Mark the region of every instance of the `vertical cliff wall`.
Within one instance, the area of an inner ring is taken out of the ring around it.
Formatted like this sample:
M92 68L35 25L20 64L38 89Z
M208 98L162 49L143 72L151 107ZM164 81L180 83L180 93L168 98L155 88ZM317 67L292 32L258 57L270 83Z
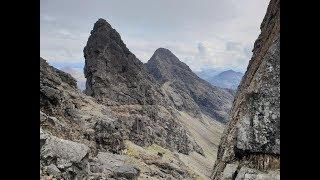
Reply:
M257 179L261 178L278 179L280 166L280 0L271 0L260 28L261 32L254 45L253 54L252 58L249 63L247 70L241 82L234 101L230 116L230 120L225 131L219 147L216 163L212 175L212 179Z

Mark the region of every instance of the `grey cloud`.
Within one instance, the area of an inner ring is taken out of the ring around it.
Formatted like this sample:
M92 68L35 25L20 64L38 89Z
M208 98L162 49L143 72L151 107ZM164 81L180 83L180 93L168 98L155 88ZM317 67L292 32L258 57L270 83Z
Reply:
M249 60L248 44L252 45L259 33L259 28L269 0L243 0L239 1L233 0L201 0L197 1L191 0L159 0L155 1L145 0L126 1L120 0L70 0L66 1L62 0L41 0L40 17L40 34L41 56L48 59L52 62L83 62L83 49L95 21L101 17L106 19L120 34L130 50L143 62L147 61L158 47L164 47L168 48L172 51L183 61L187 61L191 68L196 69L203 68L209 66L232 66L237 67L246 65L239 65L237 59L241 58Z
M227 42L226 45L226 50L229 51L241 51L242 47L242 44L238 42Z
M50 16L46 14L40 14L40 20L47 22L53 22L57 19L54 17Z

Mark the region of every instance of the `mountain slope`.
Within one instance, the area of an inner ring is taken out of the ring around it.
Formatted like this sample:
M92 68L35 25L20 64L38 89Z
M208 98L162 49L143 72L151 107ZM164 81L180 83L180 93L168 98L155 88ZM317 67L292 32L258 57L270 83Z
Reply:
M172 150L187 154L194 150L202 154L201 149L188 135L185 129L179 123L175 121L175 110L171 106L171 102L164 93L158 84L149 73L145 67L128 49L115 29L104 19L99 19L94 25L93 29L84 50L85 62L84 72L87 79L85 93L93 97L99 102L110 107L117 114L117 118L123 122L121 136L131 140L135 143L141 146L148 146L154 143Z
M44 59L40 58L40 179L52 179L52 178L69 180L74 179L145 179L192 179L205 178L209 175L209 171L205 171L199 172L192 170L193 163L184 159L189 158L197 158L199 162L206 162L210 165L213 161L209 161L203 156L194 151L188 153L189 155L178 152L168 146L155 141L152 145L140 146L135 143L135 133L143 132L138 130L139 126L134 123L130 125L130 120L119 118L119 111L116 111L109 107L99 103L93 98L82 93L76 86L75 79L68 74L53 67L48 65ZM180 138L175 139L190 146L187 137ZM170 121L163 120L171 127ZM169 143L178 144L178 143L168 140ZM140 136L149 136L144 133ZM180 129L181 126L172 127ZM156 128L153 125L148 128ZM166 134L165 129L161 133Z
M237 92L230 116L231 118L227 126L219 147L217 158L212 176L212 179L249 179L276 179L280 179L280 89L280 0L271 0L261 26L261 33L255 43L251 60Z
M228 91L211 85L207 82L198 77L187 65L179 60L170 50L163 48L158 48L155 52L146 65L149 71L158 81L163 87L169 95L170 99L174 102L175 107L180 110L186 110L187 112L191 112L196 115L203 113L221 122L225 122L228 118L228 112L231 107L231 105L233 98L232 94Z
M194 75L188 67L179 61L170 62L182 73L187 74L186 79L180 80L185 75L177 75L168 76L166 82L160 82L150 74L147 68L127 49L120 36L105 20L99 19L95 24L84 50L85 64L86 89L83 94L77 87L75 79L68 74L51 66L40 57L40 152L40 174L42 178L71 179L192 179L207 179L213 166L217 149L224 125L207 116L194 98L202 99L214 97L216 105L222 104L222 108L216 109L216 113L221 116L226 114L224 103L231 95L226 91L221 94L220 90L210 90L207 96L205 92L210 85ZM196 89L193 91L186 91L182 88ZM179 108L182 101L183 108ZM172 83L178 85L172 87Z

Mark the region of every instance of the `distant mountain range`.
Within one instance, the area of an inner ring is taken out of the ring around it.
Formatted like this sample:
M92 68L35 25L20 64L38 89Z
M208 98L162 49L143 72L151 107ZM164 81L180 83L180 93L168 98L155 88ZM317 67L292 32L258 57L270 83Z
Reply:
M223 88L226 88L236 90L242 78L243 74L244 73L233 71L235 70L228 70L224 71L213 69L208 69L201 71L197 72L197 75L203 79L207 81L213 85L216 86Z
M215 76L224 71L224 70L209 68L211 69L204 69L200 71L195 71L196 74L203 79L207 81L211 78Z

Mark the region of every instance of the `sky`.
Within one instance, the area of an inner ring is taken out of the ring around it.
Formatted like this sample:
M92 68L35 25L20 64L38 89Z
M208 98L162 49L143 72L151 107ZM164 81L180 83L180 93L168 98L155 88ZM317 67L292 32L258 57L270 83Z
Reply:
M236 71L245 72L246 68L251 57L253 45L260 32L260 26L270 0L133 0L40 0L40 56L47 60L51 65L69 72L78 80L83 79L83 67L84 63L83 50L95 22L100 18L106 19L120 34L124 42L132 53L143 62L147 62L158 47L168 48L182 61L186 63L193 71L200 71L206 69L232 69Z

